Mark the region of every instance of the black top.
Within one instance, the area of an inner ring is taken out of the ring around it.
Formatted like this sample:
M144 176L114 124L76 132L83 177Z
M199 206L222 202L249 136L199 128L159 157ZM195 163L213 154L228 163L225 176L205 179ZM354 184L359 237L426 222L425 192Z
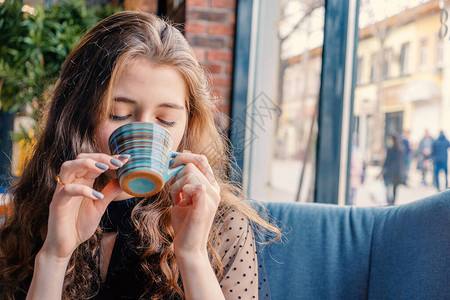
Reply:
M146 282L139 271L139 260L140 254L136 249L135 244L136 238L133 225L131 223L131 212L137 202L136 198L125 200L111 202L102 218L100 225L104 232L118 232L111 256L105 281L101 284L99 294L93 299L138 299L144 292L142 281Z

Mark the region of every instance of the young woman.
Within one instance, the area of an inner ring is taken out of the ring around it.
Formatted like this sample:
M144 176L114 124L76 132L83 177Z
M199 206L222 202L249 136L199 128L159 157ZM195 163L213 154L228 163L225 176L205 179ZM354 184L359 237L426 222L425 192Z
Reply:
M178 30L153 15L128 11L115 14L96 25L86 34L65 62L43 119L41 132L27 166L22 175L12 188L11 212L0 231L0 299L148 299L256 299L268 294L260 284L266 280L259 268L254 228L261 228L278 238L280 231L265 221L245 202L239 189L227 179L228 161L225 143L213 123L214 105L211 101L206 77L187 42ZM153 122L163 126L170 132L174 142L173 150L181 152L174 160L172 168L184 163L184 168L155 196L138 199L126 194L119 186L114 172L128 161L126 156L111 156L107 146L108 137L118 126L135 121Z

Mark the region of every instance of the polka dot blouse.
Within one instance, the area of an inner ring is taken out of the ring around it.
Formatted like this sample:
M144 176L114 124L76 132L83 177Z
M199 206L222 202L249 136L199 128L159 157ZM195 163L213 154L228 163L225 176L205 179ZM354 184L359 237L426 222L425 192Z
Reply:
M255 239L255 235L252 226L248 219L235 210L231 210L220 218L218 232L220 238L216 245L222 260L224 268L223 276L220 285L226 299L270 299L270 296L267 281L267 277L263 266L262 259L258 257L258 244Z

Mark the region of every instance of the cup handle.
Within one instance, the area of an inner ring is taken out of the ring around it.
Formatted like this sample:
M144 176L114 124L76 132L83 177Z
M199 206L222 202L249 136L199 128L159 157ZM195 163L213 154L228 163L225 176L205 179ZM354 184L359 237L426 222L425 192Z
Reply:
M184 165L180 165L172 169L169 168L164 181L166 183L168 181L182 169L186 165L182 164ZM177 156L181 152L173 152L170 154L170 158L172 159Z

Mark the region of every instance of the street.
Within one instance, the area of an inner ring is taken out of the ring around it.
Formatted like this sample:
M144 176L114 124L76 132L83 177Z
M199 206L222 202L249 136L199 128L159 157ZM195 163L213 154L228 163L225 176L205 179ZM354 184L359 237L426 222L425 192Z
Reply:
M301 161L295 160L273 160L271 182L267 190L268 194L267 201L276 201L291 202L295 201L295 196L299 182L299 178L301 170ZM364 183L357 189L355 197L355 206L382 206L386 205L384 185L381 184L380 180L377 181L376 176L380 173L381 167L375 166L368 166L366 170L366 177ZM408 185L399 185L397 193L396 205L401 204L405 204L435 194L437 191L433 184L431 171L426 175L427 183L426 187L421 184L421 173L412 166L409 175ZM305 173L301 195L301 202L306 202L309 187L312 181L312 168L308 165ZM445 184L444 174L442 173L440 177L441 186Z

